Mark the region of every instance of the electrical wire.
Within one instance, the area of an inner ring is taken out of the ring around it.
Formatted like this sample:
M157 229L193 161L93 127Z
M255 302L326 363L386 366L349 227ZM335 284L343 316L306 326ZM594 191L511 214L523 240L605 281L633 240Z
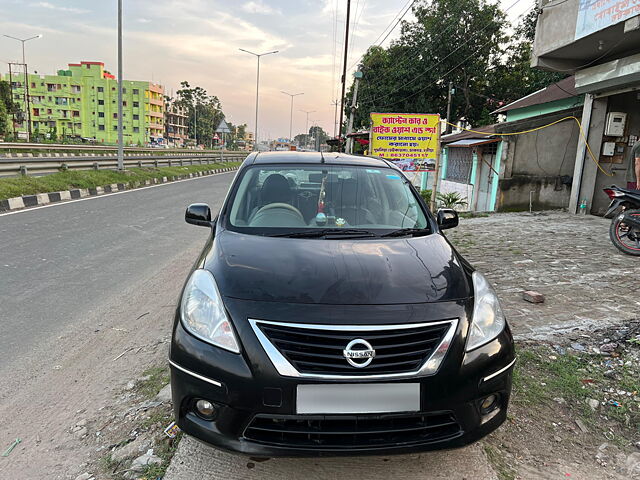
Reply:
M578 66L574 67L570 69L560 70L550 66L551 65L544 65L554 69L554 71L562 73L572 73L580 69L588 67L592 65L609 54L625 40L625 36L621 36L619 40L609 49L604 53L588 63ZM545 61L541 60L541 65L543 65Z
M461 48L469 43L474 37L470 37L467 41L462 43L443 58L436 62L435 64L431 65L429 69L418 75L411 80L403 84L399 87L384 95L379 97L374 97L370 102L387 98L406 87L414 83L428 73L433 70L433 68L443 62ZM468 60L473 55L493 40L491 37L489 40L459 64L444 75L442 76L445 77L450 73ZM505 10L505 13L522 1L523 0L517 0ZM482 32L494 23L489 21L485 26L477 32ZM424 88L406 98L410 98L416 94L427 89ZM519 16L518 19L527 13L532 8L530 8ZM395 104L400 102L394 102Z
M402 52L394 60L395 71L401 71L403 67L416 60L410 53ZM455 23L450 23L448 27L432 39L432 43L437 43L437 41L442 40L447 33L454 27L459 25ZM374 79L373 81L369 80L368 82L374 89L382 83L382 80L378 79L379 80ZM366 53L364 53L358 61L351 66L350 69L358 63L363 58ZM515 5L515 4L505 9L505 13ZM384 32L378 37L379 40ZM411 7L413 6L413 2ZM375 43L377 43L377 39ZM375 105L374 101L373 105Z
M404 7L403 6L400 10L392 20L371 45L370 47L376 45L380 45L387 39L390 34L413 6L417 0L408 0ZM351 70L364 58L365 52L354 62L351 65L348 69ZM395 20L398 19L393 28L387 32ZM380 40L386 31L387 33L383 40L381 42ZM403 14L400 16L401 12Z
M349 49L348 58L350 58L354 49L356 33L359 25L360 19L361 19L365 9L367 0L362 0L362 6L358 14L358 7L360 3L360 0L358 0L356 4L353 27L352 28L352 32L351 36L353 40L350 42Z
M591 158L601 172L610 177L615 175L604 170L595 156L588 142L588 140L581 123L577 117L573 116L568 116L548 124L528 130L518 132L498 133L489 133L460 127L447 121L443 121L449 125L471 133L487 136L514 136L526 134L538 131L550 127L567 120L574 120L577 124L579 128L580 134L585 143L586 147Z

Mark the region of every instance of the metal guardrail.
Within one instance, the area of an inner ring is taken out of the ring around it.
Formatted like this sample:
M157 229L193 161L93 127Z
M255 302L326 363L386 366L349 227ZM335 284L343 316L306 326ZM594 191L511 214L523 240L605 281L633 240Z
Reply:
M48 157L23 157L19 158L9 157L0 157L0 177L33 174L37 175L53 173L63 170L84 170L117 169L117 155ZM242 161L247 157L247 153L227 153L221 157L219 152L214 154L199 155L195 156L182 154L178 155L133 155L125 156L124 163L125 167L153 167L172 166L201 165L224 162L235 162Z
M76 151L80 152L85 151L106 151L117 152L117 146L112 145L90 144L50 144L34 143L12 142L0 142L0 156L3 150L10 150L14 151L27 150L31 151L40 150L44 152L51 151L66 151L71 152ZM125 152L156 154L163 153L178 153L188 155L210 155L215 153L219 154L219 150L204 150L184 148L175 148L171 149L144 147L125 147Z

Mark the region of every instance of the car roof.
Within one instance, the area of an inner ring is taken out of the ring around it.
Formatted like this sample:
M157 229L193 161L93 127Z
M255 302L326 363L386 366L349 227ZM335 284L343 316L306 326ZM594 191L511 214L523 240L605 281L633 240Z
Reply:
M394 165L381 158L357 155L352 155L336 152L308 152L286 151L275 151L273 152L257 152L250 155L245 161L244 166L260 164L316 164L345 165L368 166L381 168L386 167L396 168Z

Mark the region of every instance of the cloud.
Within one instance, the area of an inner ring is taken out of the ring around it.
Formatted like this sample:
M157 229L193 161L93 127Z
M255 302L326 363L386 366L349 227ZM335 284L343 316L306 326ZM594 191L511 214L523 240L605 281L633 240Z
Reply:
M61 11L61 12L81 14L90 12L88 10L69 7L64 7L55 5L48 2L37 2L30 5L38 8L43 8L53 10Z
M152 22L152 20L145 18L141 18L137 19L137 21L138 23L147 24Z
M242 5L242 10L248 13L268 15L281 13L280 12L265 4L264 4L262 0L255 1L250 1Z

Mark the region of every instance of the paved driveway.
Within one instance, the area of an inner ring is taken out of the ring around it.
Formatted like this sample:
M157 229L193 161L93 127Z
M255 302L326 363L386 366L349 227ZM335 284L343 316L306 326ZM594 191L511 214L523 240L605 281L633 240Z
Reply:
M485 218L463 219L459 228L451 231L448 236L467 260L486 275L496 288L513 331L517 338L541 338L553 333L564 333L579 327L587 330L595 326L622 322L640 316L640 258L621 254L611 243L608 236L609 220L592 216L578 216L560 212L541 212L537 213L497 214ZM522 290L535 290L545 295L545 304L529 304L522 299Z
M608 220L592 216L581 217L558 212L497 214L485 218L463 219L459 228L448 232L448 236L464 256L494 284L503 302L503 307L517 338L542 338L554 333L568 333L578 327L586 329L636 318L640 309L638 286L640 279L640 258L625 256L614 248L608 238ZM387 479L395 478L431 480L435 479L496 478L479 444L455 451L396 457L317 459L302 460L274 459L260 464L247 458L218 451L186 437L181 443L166 476L166 480L179 480L197 478L205 480L232 479L283 479L358 478ZM522 300L522 290L534 289L545 295L546 303L533 305Z

